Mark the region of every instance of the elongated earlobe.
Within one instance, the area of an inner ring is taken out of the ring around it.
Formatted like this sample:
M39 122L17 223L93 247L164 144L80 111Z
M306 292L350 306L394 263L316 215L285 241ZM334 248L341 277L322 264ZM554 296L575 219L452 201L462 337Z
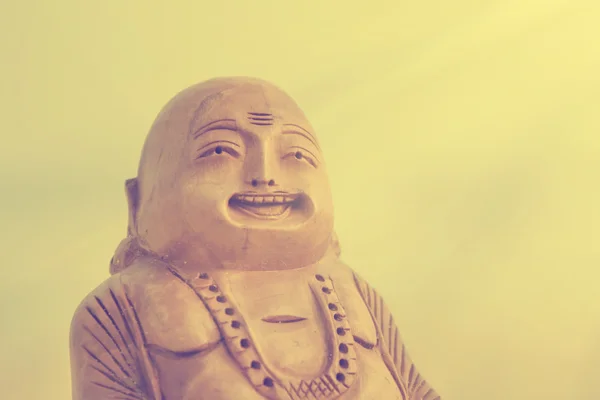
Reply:
M137 212L139 204L139 195L138 182L137 178L133 178L126 180L125 185L126 194L128 202L128 237L137 236L137 226L136 222Z
M136 218L139 201L138 183L137 178L132 178L125 181L125 188L128 205L128 218L127 237L121 241L115 252L115 253L110 262L110 273L113 274L117 273L128 267L139 254L140 250L137 239L137 233Z
M117 248L113 257L111 258L109 270L111 275L115 274L123 270L132 264L139 252L139 247L137 243L137 238L130 236L121 241Z
M339 258L341 254L341 248L340 246L338 237L335 231L333 231L331 235L330 244L330 250L328 250L332 252L336 255L335 256Z

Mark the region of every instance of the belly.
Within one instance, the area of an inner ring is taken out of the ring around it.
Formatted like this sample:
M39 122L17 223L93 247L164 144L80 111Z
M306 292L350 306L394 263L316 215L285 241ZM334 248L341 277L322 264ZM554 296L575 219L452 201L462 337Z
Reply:
M207 354L203 354L184 360L155 359L159 376L160 384L166 400L235 400L239 399L252 400L263 400L267 398L275 400L318 399L338 399L349 400L372 399L403 400L394 380L376 349L367 350L357 345L358 376L348 391L341 396L333 390L329 391L320 382L308 382L304 385L278 392L274 392L267 396L260 395L255 386L262 384L259 370L253 384L244 374L222 344Z

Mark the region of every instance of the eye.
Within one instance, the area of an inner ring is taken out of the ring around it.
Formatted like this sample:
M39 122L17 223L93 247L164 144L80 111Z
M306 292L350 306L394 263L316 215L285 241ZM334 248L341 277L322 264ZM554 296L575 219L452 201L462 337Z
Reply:
M212 156L216 156L229 155L237 158L241 155L235 150L231 147L223 144L218 145L209 147L207 146L200 150L200 154L196 158L204 158Z
M292 152L286 154L282 157L283 159L292 158L295 160L302 162L305 162L316 168L317 164L316 157L312 153L305 149L294 147Z

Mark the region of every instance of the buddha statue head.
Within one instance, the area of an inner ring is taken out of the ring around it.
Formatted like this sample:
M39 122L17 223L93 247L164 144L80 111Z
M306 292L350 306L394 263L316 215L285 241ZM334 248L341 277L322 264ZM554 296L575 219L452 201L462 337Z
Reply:
M333 233L333 204L324 159L313 128L295 101L280 89L262 80L247 78L217 78L193 86L177 94L160 112L150 130L143 148L137 177L126 182L129 210L128 238L122 242L111 264L112 273L125 267L140 253L152 254L175 265L206 269L271 270L300 268L314 263L335 250L336 239Z

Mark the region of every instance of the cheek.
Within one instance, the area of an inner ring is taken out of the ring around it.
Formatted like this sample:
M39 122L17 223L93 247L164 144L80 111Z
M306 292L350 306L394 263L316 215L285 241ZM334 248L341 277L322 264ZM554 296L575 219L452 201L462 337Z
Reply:
M184 186L183 195L183 204L186 210L198 209L207 210L214 208L216 204L229 199L233 193L228 188L223 185L219 185L211 183L191 183Z
M191 166L191 169L186 180L189 184L196 185L208 184L217 185L227 185L233 183L237 183L240 177L241 163L238 161L224 156L220 157L216 156L212 159L209 159L199 162Z
M281 165L281 182L288 182L293 186L300 186L305 187L311 184L311 182L319 178L319 171L307 164L297 161L290 161Z
M286 168L284 176L285 180L293 185L305 190L309 190L309 188L319 188L323 186L327 186L327 178L321 170L313 168L312 166L308 166L301 165L294 168Z
M153 251L161 253L167 248L172 240L179 238L184 230L184 219L181 208L181 198L177 194L176 189L170 187L169 191L157 196L141 206L138 215L137 226L138 234L146 246Z
M318 208L323 211L329 210L332 206L332 196L331 189L329 183L328 177L323 172L319 171L315 171L310 177L307 181L306 188L307 192L315 202Z
M204 214L212 212L217 208L221 208L223 202L227 202L234 193L240 190L240 173L234 166L224 163L206 163L191 171L182 177L182 191L183 205L187 214L197 211L202 211Z

